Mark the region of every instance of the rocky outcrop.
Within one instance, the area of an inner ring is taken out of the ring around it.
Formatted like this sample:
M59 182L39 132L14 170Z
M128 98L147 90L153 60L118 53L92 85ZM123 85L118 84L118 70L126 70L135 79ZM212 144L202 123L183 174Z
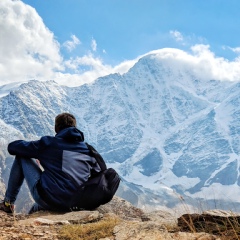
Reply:
M109 203L100 207L93 211L79 211L66 213L38 212L31 215L17 214L14 216L8 215L0 211L0 216L2 220L0 224L0 231L1 233L0 240L23 239L27 240L31 239L51 239L55 240L66 239L60 234L61 230L64 226L72 226L78 224L85 226L90 224L92 225L108 218L114 218L118 219L112 230L110 236L98 239L105 240L175 240L204 240L223 239L221 236L206 232L202 227L202 232L194 231L187 228L189 219L197 224L200 219L202 224L203 216L194 219L195 215L184 215L178 219L170 213L162 211L158 211L147 213L133 206L128 202L118 197L114 197L112 201ZM216 220L218 215L216 212L214 217L212 213L212 219ZM233 238L224 238L227 239L235 239Z
M240 239L240 215L229 211L216 210L212 210L210 211L206 211L200 214L185 214L178 218L178 224L179 228L181 231L190 232L206 232L212 234L220 235L222 237L226 237L226 239Z

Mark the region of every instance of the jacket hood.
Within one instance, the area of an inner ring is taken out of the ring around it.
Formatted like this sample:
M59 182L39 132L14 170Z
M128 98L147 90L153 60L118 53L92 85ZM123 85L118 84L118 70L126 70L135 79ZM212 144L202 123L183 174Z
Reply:
M82 132L78 129L74 127L68 127L70 128L66 128L62 130L57 134L56 133L56 137L62 138L68 141L84 141L84 136L83 132Z

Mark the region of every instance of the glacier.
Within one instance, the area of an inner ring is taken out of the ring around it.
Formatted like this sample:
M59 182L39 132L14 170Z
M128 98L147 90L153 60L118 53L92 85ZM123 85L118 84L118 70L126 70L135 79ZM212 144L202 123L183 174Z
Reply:
M55 81L41 81L33 80L19 85L3 86L0 90L0 119L1 125L0 138L1 150L0 154L1 182L1 188L0 193L3 194L12 158L6 151L8 142L19 139L35 140L44 135L54 135L54 117L61 112L71 112L76 116L79 128L84 132L86 141L92 144L102 155L106 161L108 166L114 167L122 177L123 183L117 194L131 201L134 205L144 208L173 208L181 204L181 199L185 199L187 204L193 205L200 201L205 201L207 205L219 208L239 208L240 200L239 156L240 150L240 82L222 81L200 76L196 70L190 66L179 66L171 59L163 58L160 53L152 53L142 57L129 71L123 74L111 74L97 79L93 82L76 87L69 87L60 85Z

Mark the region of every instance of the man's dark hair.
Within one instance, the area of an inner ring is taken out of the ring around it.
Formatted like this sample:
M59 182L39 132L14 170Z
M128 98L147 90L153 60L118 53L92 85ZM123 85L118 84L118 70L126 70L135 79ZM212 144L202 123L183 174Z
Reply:
M68 113L62 113L58 115L57 115L55 119L55 132L57 133L66 128L71 127L76 127L76 120L74 116L72 114Z

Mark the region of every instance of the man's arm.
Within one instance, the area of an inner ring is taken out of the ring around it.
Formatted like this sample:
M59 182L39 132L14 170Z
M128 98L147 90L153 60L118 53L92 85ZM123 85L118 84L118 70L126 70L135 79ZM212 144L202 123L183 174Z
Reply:
M39 141L30 141L18 140L11 142L8 146L8 150L9 154L14 155L31 158L38 158Z

